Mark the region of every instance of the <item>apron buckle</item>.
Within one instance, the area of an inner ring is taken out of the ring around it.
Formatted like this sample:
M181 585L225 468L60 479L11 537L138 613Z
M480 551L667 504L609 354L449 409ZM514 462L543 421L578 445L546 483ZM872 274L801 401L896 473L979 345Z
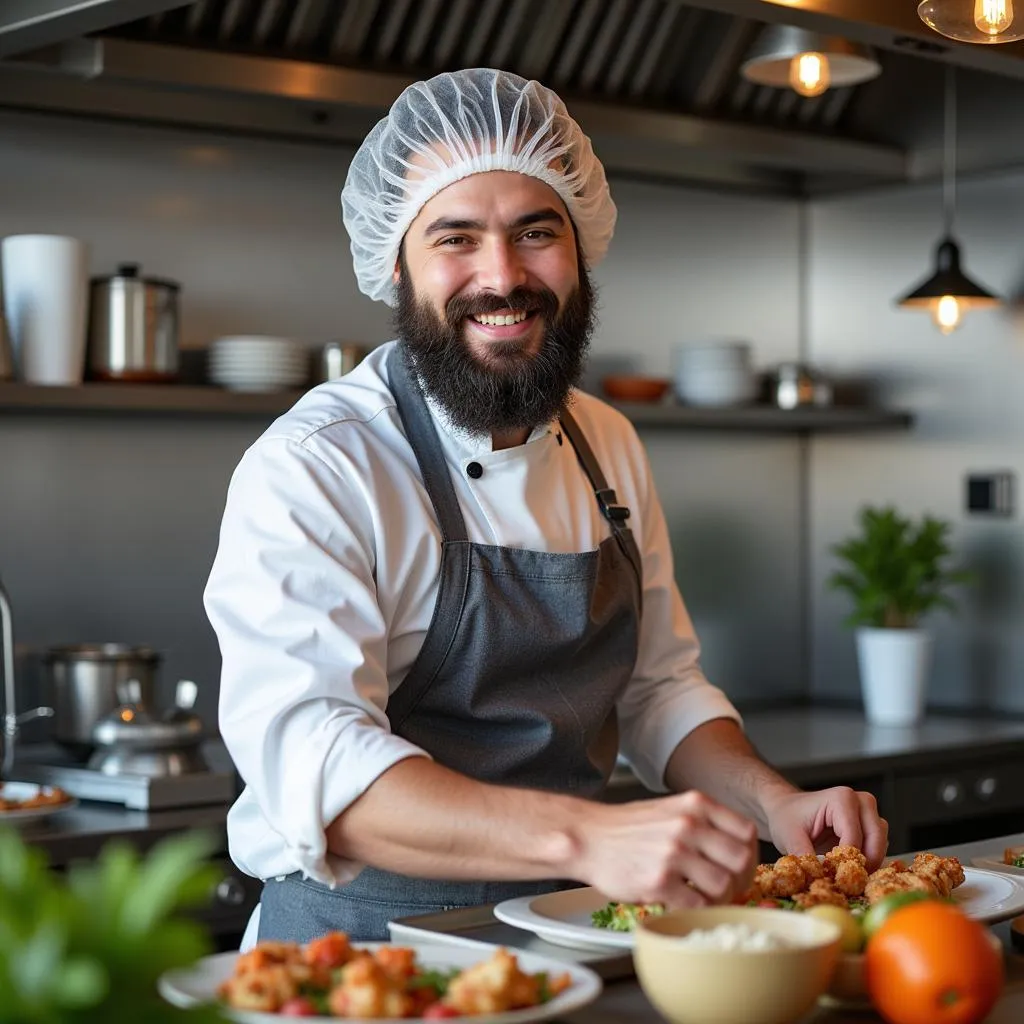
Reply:
M608 520L614 523L624 521L630 517L630 509L626 506L618 504L615 489L605 488L595 491L595 493L602 512Z

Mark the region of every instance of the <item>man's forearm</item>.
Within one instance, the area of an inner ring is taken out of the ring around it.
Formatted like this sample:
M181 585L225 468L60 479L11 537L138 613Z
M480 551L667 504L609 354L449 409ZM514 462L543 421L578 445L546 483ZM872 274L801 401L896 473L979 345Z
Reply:
M798 791L760 758L737 724L732 719L716 719L701 725L682 740L669 759L665 774L665 782L669 789L676 792L696 789L754 821L761 839L769 839L766 806L776 797Z
M575 826L585 810L585 801L562 795L490 785L475 781L423 758L409 758L386 770L369 789L327 828L327 843L332 853L382 869L417 877L474 880L529 880L564 876L576 853Z

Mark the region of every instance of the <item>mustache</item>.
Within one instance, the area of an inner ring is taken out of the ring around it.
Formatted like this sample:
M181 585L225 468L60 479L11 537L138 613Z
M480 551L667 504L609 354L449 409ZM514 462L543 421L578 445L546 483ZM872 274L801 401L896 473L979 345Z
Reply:
M505 296L485 293L466 296L455 296L445 305L445 316L450 326L457 327L466 317L493 313L506 309L522 310L531 313L537 312L550 321L554 319L559 310L559 302L557 296L548 289L531 289L518 286Z

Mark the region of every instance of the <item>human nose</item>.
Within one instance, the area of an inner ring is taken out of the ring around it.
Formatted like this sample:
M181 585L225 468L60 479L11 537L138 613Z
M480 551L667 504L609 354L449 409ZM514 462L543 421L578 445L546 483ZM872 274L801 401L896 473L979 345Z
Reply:
M478 285L484 290L505 296L515 288L524 285L527 279L527 273L516 246L508 240L495 240L481 249L477 274Z

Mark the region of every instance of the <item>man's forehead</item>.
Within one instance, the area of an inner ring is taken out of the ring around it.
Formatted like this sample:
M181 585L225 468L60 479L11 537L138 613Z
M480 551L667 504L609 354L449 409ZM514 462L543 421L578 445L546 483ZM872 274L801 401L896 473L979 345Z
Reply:
M479 172L458 180L440 191L424 204L412 224L421 229L439 218L455 221L475 221L507 226L518 223L523 217L549 211L552 215L549 219L562 219L568 222L569 216L563 200L551 186L533 176L502 170Z

